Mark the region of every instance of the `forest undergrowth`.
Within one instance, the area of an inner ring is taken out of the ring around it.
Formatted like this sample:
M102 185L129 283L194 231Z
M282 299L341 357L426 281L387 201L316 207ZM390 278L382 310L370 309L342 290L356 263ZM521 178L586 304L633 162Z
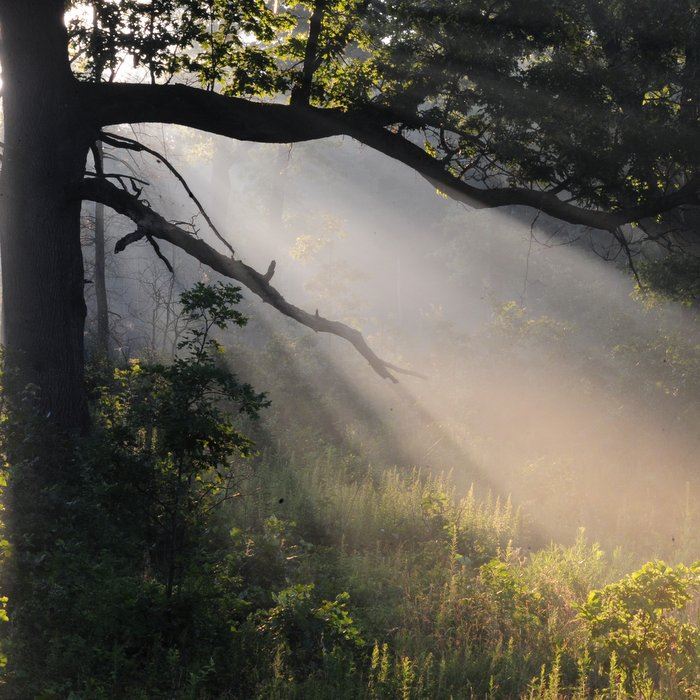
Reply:
M26 419L33 406L29 391L22 422L3 420L4 450L13 450L13 470L6 478L6 539L3 543L3 651L22 666L5 665L2 680L4 697L73 698L537 698L551 700L562 698L700 698L700 562L676 561L698 550L697 528L689 521L673 562L650 558L631 548L606 551L581 529L572 542L544 544L531 515L477 484L465 492L448 474L368 463L367 456L324 439L310 428L281 423L273 440L256 419L270 401L232 373L213 331L246 324L237 290L229 286L198 284L181 298L189 323L173 362L133 360L116 370L95 365L91 376L94 432L61 466L68 474L61 487L38 489L31 497L45 503L46 521L26 520L24 504L13 499L17 482L33 474L35 449L61 454L55 438L42 430L42 416ZM13 563L21 556L32 577L18 580ZM25 637L12 631L16 618L24 619Z

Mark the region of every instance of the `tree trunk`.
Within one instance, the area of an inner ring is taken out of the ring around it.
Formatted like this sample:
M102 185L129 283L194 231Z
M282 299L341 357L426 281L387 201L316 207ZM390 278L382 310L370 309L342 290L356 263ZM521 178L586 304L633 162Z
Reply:
M106 286L105 255L105 208L103 204L95 203L94 250L94 278L96 301L97 340L97 355L104 360L109 360L109 317L108 300ZM102 142L98 141L96 148L100 161L102 161ZM101 163L98 167L98 173L102 168Z
M1 185L0 242L4 312L4 334L8 362L19 370L15 389L31 384L38 386L41 403L54 423L71 433L86 431L89 422L83 383L84 277L80 237L80 200L73 195L83 178L86 157L91 135L80 110L79 85L72 76L67 54L67 37L63 22L63 3L56 0L36 0L30 3L5 0L0 3L3 41L2 52L5 146Z
M47 601L52 590L69 590L68 600L76 600L79 589L63 554L61 538L77 550L92 536L76 524L71 505L80 493L84 476L75 460L75 446L90 426L84 382L83 338L85 314L83 261L80 240L80 199L77 193L83 178L89 144L98 136L85 115L81 87L71 74L63 16L65 3L58 0L0 0L1 48L5 145L0 187L0 254L2 259L3 323L7 366L12 369L5 387L11 400L10 419L4 433L10 468L3 521L13 552L0 571L3 594L8 595L10 612L7 686L3 686L4 697L40 697L59 674L48 662L57 639L56 611ZM38 417L22 410L17 401L30 384L42 410ZM80 628L80 608L65 605L62 613L76 628ZM67 668L58 671L65 677L78 674Z

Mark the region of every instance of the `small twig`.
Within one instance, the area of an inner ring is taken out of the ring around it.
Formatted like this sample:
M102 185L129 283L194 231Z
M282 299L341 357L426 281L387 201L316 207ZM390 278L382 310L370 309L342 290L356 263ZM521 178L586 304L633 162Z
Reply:
M163 262L171 274L174 274L174 270L171 264L162 252L158 244L154 238L150 234L146 233L146 238L153 248L156 254Z
M522 292L521 295L521 304L525 304L525 298L528 280L530 259L534 235L534 227L542 211L538 210L530 225L530 233L528 249L526 257L526 261Z
M636 268L633 258L633 255L628 242L625 237L621 229L619 227L611 232L620 245L621 249L625 254L631 271L640 289L643 290L644 286Z

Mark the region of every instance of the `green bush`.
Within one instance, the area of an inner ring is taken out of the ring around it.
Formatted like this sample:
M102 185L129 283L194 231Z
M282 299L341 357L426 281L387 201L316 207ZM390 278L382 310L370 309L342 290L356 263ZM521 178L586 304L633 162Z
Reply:
M653 682L653 686L677 697L689 697L693 687L697 690L700 673L700 628L680 618L679 614L700 590L700 562L689 567L682 565L671 567L660 561L653 561L617 582L590 593L580 613L589 633L594 658L605 661L614 656L616 667L626 680L626 688L631 691L633 682L642 675Z

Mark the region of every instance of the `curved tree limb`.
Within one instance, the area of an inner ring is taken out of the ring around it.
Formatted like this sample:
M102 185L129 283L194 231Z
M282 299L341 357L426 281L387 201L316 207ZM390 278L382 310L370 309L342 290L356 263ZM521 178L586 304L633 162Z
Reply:
M421 377L418 373L402 369L379 358L369 346L359 331L338 321L330 320L317 314L312 314L288 302L277 289L270 285L270 279L275 266L271 264L266 273L261 273L239 260L221 254L204 241L193 236L178 226L169 222L133 195L105 180L91 178L84 180L80 195L85 200L100 202L132 220L137 226L136 230L123 237L115 246L115 252L120 253L131 243L146 238L153 244L153 239L164 240L178 247L215 271L241 283L264 301L282 313L314 331L328 333L346 339L364 357L377 374L396 383L393 373L401 373Z
M696 177L674 192L654 198L638 206L610 211L586 208L560 199L555 191L538 191L525 188L479 188L450 173L442 163L403 135L385 128L402 121L397 115L370 107L353 112L318 108L302 104L289 105L255 102L182 85L142 85L113 83L83 86L95 110L99 126L144 122L177 124L241 140L270 143L290 143L346 135L408 166L451 198L478 209L517 205L532 207L565 222L613 232L621 226L667 212L679 206L700 204L700 180Z
M338 110L316 108L303 105L291 106L282 104L257 102L237 97L231 97L189 86L116 83L103 83L98 85L84 84L80 86L90 104L98 126L103 127L129 123L155 123L176 124L235 139L265 143L291 143L318 139L343 134L345 125L342 119L344 113Z
M476 187L453 175L436 159L419 146L398 134L381 127L372 127L356 124L346 133L360 142L410 167L437 188L453 199L476 209L493 208L518 205L534 208L564 222L613 232L623 225L663 213L683 204L700 204L700 179L696 178L674 192L636 207L611 211L588 209L559 199L556 193L551 191L538 191L525 188L482 188Z
M168 169L180 183L190 199L191 199L206 222L214 234L229 251L232 257L235 255L233 248L217 228L201 203L190 187L185 179L175 167L164 155L134 139L115 134L105 132L101 132L101 137L102 141L116 148L121 148L138 152L146 153L154 157Z

